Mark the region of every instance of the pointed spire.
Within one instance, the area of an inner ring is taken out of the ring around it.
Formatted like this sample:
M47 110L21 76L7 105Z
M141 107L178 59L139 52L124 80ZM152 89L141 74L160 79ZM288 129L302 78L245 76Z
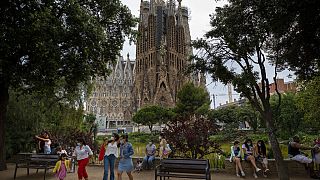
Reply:
M155 15L155 0L150 0L150 14Z
M115 74L114 78L123 78L123 64L122 66L123 57L121 56L117 58L119 59L118 60L115 68L115 71L114 76Z
M169 12L168 15L170 16L174 16L175 8L175 1L173 0L169 0L168 5Z
M127 57L126 64L124 69L124 73L125 77L124 78L128 80L128 79L132 79L133 73L130 60L129 58L129 54L128 52Z
M182 25L182 9L181 4L182 0L178 0L179 5L178 6L178 25Z

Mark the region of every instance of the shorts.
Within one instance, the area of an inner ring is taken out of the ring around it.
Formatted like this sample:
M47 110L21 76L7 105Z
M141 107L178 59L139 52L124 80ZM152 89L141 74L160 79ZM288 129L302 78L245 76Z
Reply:
M292 160L297 161L301 163L307 163L308 164L312 162L312 159L309 158L304 155L300 154L298 155L297 155L291 158Z

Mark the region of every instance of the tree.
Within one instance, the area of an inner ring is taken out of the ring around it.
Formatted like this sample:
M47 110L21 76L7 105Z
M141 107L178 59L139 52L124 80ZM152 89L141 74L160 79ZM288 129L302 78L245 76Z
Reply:
M256 111L252 108L250 104L246 104L244 105L239 107L237 111L237 117L240 122L247 122L250 126L254 132L256 132L258 128L259 124L259 119Z
M234 130L239 128L240 123L245 123L245 122L249 123L254 132L255 131L257 130L259 124L258 120L257 113L249 104L245 104L241 106L232 106L232 105L225 107L217 109L212 110L209 115L209 119L210 119L215 122L217 121L225 124L223 129L225 130L223 131L229 131L234 132ZM226 132L229 133L231 132Z
M279 129L282 131L278 131L280 137L284 138L282 139L287 139L294 136L295 135L300 131L304 131L304 126L305 124L303 118L303 112L299 109L298 108L298 103L296 95L292 93L285 93L287 94L282 94L280 107L277 109L278 100L278 96L272 96L270 101L276 124L277 129Z
M276 161L278 171L278 175L281 180L285 180L289 179L288 168L284 161L278 142L275 124L270 103L270 81L266 69L266 64L272 60L268 55L270 47L268 46L272 43L271 28L267 16L269 8L268 1L260 1L256 0L250 1L230 0L228 4L223 7L216 9L216 13L211 16L211 22L212 30L206 33L206 39L201 39L197 41L193 42L193 46L201 51L192 58L197 62L192 66L196 69L207 72L212 76L213 80L219 80L225 84L232 83L236 91L242 94L259 113L266 123L267 130ZM275 80L277 76L276 70L273 79ZM275 65L277 69L277 61Z
M81 137L76 135L89 135L90 133L81 130L80 127L83 122L83 108L76 108L64 103L56 102L54 98L47 97L34 93L26 95L21 95L13 91L10 91L10 96L7 115L6 138L6 156L9 158L20 152L30 152L36 148L34 136L45 130L50 132L53 147L57 143L71 146L75 145L76 138Z
M88 82L91 76L99 75L104 76L108 75L109 71L107 64L113 62L121 49L126 36L133 37L134 32L131 28L135 26L136 21L131 14L128 8L118 0L96 1L98 0L86 1L75 0L65 1L58 0L38 1L17 0L15 1L7 1L1 2L0 15L1 22L0 25L0 65L0 144L1 149L0 158L0 170L6 169L5 158L5 141L4 137L7 107L9 98L8 90L13 89L18 92L24 93L37 92L50 96L57 96L57 101L61 100L78 91L81 84Z
M214 134L218 131L218 126L214 122L209 120L208 117L210 100L207 91L202 87L197 87L191 83L186 83L177 94L177 102L174 111L176 115L174 119L167 123L167 127L164 131L165 137L169 143L173 145L175 152L185 157L192 158L203 158L205 155L219 151L219 145L213 141L208 138Z
M211 110L209 114L209 119L214 122L218 122L226 124L223 127L224 130L229 130L233 131L239 127L239 124L240 122L237 115L238 107L236 106L227 106L227 107Z
M174 113L169 109L167 109L163 107L155 105L151 106L144 107L139 110L133 115L132 119L134 123L145 125L149 127L150 132L152 132L152 131L154 124L161 124L165 123L171 119L174 115Z
M207 114L210 106L210 101L208 92L203 88L201 87L196 87L194 84L190 83L186 83L181 90L178 92L177 97L177 101L176 106L174 110L178 115L183 116L187 116L187 118L191 119L195 116L199 116Z
M281 68L285 68L289 67L301 79L310 79L319 72L320 62L320 24L318 23L320 20L320 1L316 0L271 0L266 3L264 8L268 10L268 13L263 15L268 17L266 19L269 23L271 27L271 32L273 36L273 43L270 45L274 55L274 60L278 63Z
M304 85L302 87L300 92L298 93L296 103L299 110L304 112L304 114L303 118L306 124L308 124L308 129L314 131L318 131L320 127L319 116L320 118L320 108L319 110L320 104L320 76L316 76L311 80Z

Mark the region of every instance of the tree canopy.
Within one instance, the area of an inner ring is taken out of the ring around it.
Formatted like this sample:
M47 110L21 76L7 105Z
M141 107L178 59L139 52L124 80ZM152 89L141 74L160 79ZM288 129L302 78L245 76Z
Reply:
M319 110L320 104L320 76L316 76L311 80L303 85L302 84L301 90L298 94L296 102L297 102L297 108L304 113L303 117L305 122L311 126L311 127L307 129L315 131L319 131L320 124L319 120L320 114L320 108Z
M179 91L177 95L177 101L175 109L175 113L176 112L181 115L191 116L196 115L202 115L208 112L208 110L210 107L210 101L208 92L203 88L199 87L197 87L193 84L192 83L188 83L182 87Z
M138 124L145 125L149 127L150 132L152 132L153 126L156 124L160 124L158 125L164 124L173 118L175 114L174 113L171 109L168 109L160 106L154 105L152 106L147 106L142 108L135 113L132 118L132 121Z
M103 1L95 0L89 1L75 0L65 1L57 0L39 1L18 0L14 1L7 1L1 2L0 15L0 82L0 145L1 149L0 158L0 171L6 168L5 162L4 137L6 114L9 96L9 87L17 92L27 93L36 92L50 96L56 96L59 101L75 94L82 95L78 88L89 82L91 76L99 75L104 76L109 75L108 63L113 63L120 51L126 36L132 39L135 32L132 28L135 27L136 21L128 8L122 4L120 0L109 0Z
M214 134L218 131L218 126L212 121L208 120L209 108L210 100L208 94L204 88L196 86L191 83L186 83L181 89L178 93L177 98L177 103L175 108L174 106L174 111L176 114L175 118L168 122L165 130L164 128L164 133L165 137L168 141L174 148L176 154L184 157L193 158L203 158L205 155L219 151L219 145L208 137Z
M318 23L320 20L320 1L316 0L273 0L269 1L263 1L263 6L260 7L265 9L267 13L262 14L265 19L270 25L273 39L269 49L273 52L273 58L274 62L279 64L282 69L289 67L301 79L310 79L319 72L320 64L320 24Z
M270 79L270 74L267 74L266 65L274 60L274 52L270 50L273 44L272 27L268 15L270 6L267 4L270 2L256 0L250 1L234 0L230 0L228 4L222 7L217 8L215 13L211 17L210 23L213 28L205 34L205 39L200 39L194 42L192 45L200 51L192 58L197 62L192 66L196 69L207 72L212 76L213 80L218 80L225 84L232 83L236 91L248 100L255 110L259 112L262 118L265 120L271 144L275 157L278 169L280 179L289 179L287 166L284 162L277 138L276 129L272 113L270 102L271 95L269 86L272 79ZM275 81L277 77L277 71L271 75ZM278 60L275 63L277 69Z

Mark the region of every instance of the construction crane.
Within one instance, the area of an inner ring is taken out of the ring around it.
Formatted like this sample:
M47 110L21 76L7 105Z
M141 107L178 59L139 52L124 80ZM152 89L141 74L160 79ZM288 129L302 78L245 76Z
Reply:
M229 96L229 103L233 102L233 100L230 101L230 93L226 94L212 94L214 106L214 110L216 107L216 97L219 96ZM231 93L231 99L233 95L238 96L241 94Z
M233 101L232 96L232 87L231 83L228 83L227 85L228 89L228 93L229 103L231 103Z

